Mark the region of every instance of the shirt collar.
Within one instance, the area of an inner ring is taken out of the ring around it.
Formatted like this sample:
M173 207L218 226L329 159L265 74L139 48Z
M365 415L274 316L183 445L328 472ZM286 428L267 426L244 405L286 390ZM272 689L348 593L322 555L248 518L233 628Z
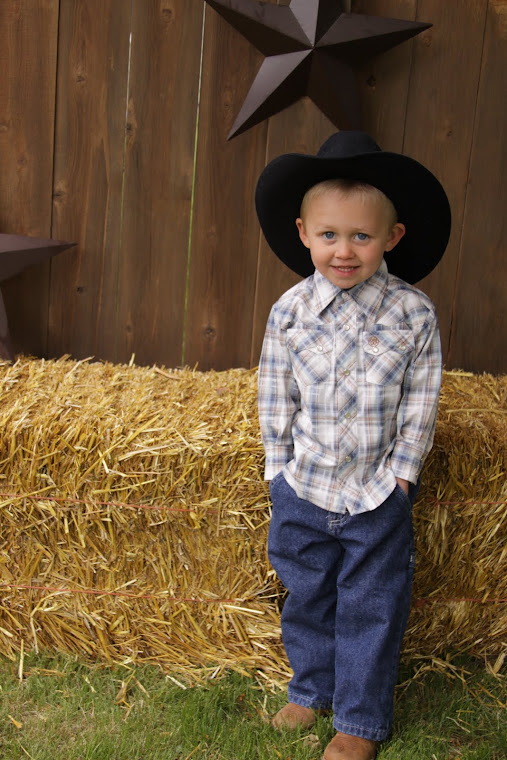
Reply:
M366 317L373 315L378 309L386 291L388 278L388 270L384 259L379 268L370 278L350 289L342 289L332 283L317 270L314 274L314 304L316 313L320 314L336 297L346 294L352 298Z

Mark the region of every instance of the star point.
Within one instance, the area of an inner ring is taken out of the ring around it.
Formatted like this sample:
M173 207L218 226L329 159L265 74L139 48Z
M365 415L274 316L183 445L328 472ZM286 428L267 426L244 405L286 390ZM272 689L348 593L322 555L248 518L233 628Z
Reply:
M289 6L280 6L258 0L204 0L213 8L265 56L264 60L229 133L228 139L238 135L307 95L339 129L361 129L361 111L359 97L354 81L354 64L382 53L429 28L431 24L358 14L346 13L340 0L292 0Z
M71 242L20 235L8 234L0 234L0 283L21 273L25 270L50 258L77 244ZM0 292L0 360L12 360L12 350L10 337L3 299Z

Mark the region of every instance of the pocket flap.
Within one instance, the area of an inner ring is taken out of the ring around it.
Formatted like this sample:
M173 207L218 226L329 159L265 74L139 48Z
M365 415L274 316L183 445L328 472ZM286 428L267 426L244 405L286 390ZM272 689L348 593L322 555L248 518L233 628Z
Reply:
M300 353L304 351L308 351L315 354L326 354L333 350L333 340L332 336L322 330L302 329L287 330L288 338L287 344L290 350L296 353Z
M408 330L400 330L390 329L378 330L366 331L363 335L363 348L365 353L372 355L379 355L389 351L394 351L400 354L408 353L414 349L415 345L412 332Z

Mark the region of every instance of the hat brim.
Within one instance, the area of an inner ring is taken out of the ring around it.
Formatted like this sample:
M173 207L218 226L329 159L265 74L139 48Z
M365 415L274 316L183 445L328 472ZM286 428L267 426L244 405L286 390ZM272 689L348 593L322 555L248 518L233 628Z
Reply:
M286 154L275 159L268 164L259 177L255 197L256 210L265 238L276 255L293 271L304 278L311 275L314 269L308 250L300 240L295 221L299 216L302 199L309 188L322 181L335 178L353 179L377 187L391 200L398 213L398 221L405 225L406 233L393 250L384 255L389 272L410 283L417 283L433 270L443 256L450 235L451 217L449 203L442 185L430 171L411 157L379 150L344 158L324 158L312 155Z

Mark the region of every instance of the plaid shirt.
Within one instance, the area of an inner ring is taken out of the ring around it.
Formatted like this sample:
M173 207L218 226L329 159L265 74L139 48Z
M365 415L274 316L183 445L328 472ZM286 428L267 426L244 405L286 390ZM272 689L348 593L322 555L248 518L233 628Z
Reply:
M262 439L266 456L265 479L270 480L281 471L298 496L332 512L354 514L374 509L384 501L396 487L396 476L416 483L433 440L441 376L441 353L437 319L434 306L427 296L407 283L389 274L384 261L373 277L349 290L340 290L317 271L284 294L273 307L267 324L259 370L259 411Z

